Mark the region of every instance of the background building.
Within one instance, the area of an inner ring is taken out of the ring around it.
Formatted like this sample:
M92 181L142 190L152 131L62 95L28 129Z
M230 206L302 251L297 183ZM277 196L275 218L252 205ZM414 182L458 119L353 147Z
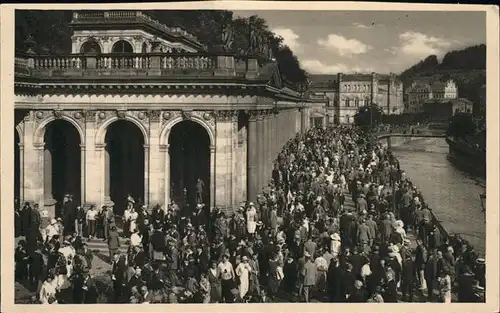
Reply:
M426 101L423 105L423 110L432 121L447 121L449 118L458 113L464 113L473 114L473 103L466 99L459 98L457 99L433 99Z
M326 98L328 102L327 109L327 114L331 123L350 124L354 122L354 116L360 107L372 104L376 104L383 110L384 114L400 114L404 112L403 91L403 87L402 83L394 74L384 75L374 73L368 74L346 74L340 73L336 75L309 75L310 83L309 89L314 96Z
M427 80L415 80L405 92L406 93L408 106L406 108L408 113L416 113L424 111L423 105L431 99L458 99L458 90L456 85L454 81L450 80L444 81L445 82L437 81L431 82Z

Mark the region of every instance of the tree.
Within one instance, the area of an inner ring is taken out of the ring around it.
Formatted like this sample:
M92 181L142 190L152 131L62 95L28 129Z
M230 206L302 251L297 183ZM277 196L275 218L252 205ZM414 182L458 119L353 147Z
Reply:
M354 121L355 125L362 127L371 127L381 122L383 115L382 109L375 104L371 104L366 106L360 107L358 111L354 117Z
M53 11L31 10L15 10L15 49L16 53L21 53L26 52L25 41L28 37L33 37L35 44L33 50L39 54L66 54L71 52L71 32L69 25L72 18L72 11Z
M476 130L476 125L473 120L472 114L462 113L457 113L450 119L449 124L447 131L447 135L452 137L465 139L468 136L475 134Z

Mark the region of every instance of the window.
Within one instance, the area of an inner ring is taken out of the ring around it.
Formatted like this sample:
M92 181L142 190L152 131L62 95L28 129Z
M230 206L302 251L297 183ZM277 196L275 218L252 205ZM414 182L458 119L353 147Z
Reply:
M120 40L113 45L112 49L112 53L133 53L133 49L132 45L128 42L124 40Z
M357 99L355 99L355 107L358 108L359 108L359 100Z
M350 107L350 99L346 99L346 107Z
M96 41L92 40L90 40L86 42L81 46L80 53L86 54L89 53L101 53L101 49L99 45Z

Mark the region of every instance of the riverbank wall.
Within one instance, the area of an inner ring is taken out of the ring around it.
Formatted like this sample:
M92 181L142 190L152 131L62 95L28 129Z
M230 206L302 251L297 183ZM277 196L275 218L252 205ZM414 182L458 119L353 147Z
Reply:
M406 144L412 141L430 137L432 136L437 137L445 137L443 132L433 132L431 133L422 133L416 134L412 137L411 135L407 134L382 134L377 137L379 141L383 146L388 148L388 149ZM431 212L433 221L432 222L437 228L439 232L448 242L452 241L453 234L449 233L444 227L441 222L432 210ZM425 203L425 199L421 199L422 203Z

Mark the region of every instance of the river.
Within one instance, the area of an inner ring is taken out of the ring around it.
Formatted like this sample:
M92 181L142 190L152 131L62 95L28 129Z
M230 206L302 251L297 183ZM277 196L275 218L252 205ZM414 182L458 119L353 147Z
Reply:
M480 255L485 256L486 232L485 215L481 210L481 205L479 194L485 191L485 179L474 177L467 174L453 166L447 158L448 146L444 138L423 138L392 148L400 163L401 167L422 192L426 202L432 209L437 218L449 233L457 233L469 241Z

